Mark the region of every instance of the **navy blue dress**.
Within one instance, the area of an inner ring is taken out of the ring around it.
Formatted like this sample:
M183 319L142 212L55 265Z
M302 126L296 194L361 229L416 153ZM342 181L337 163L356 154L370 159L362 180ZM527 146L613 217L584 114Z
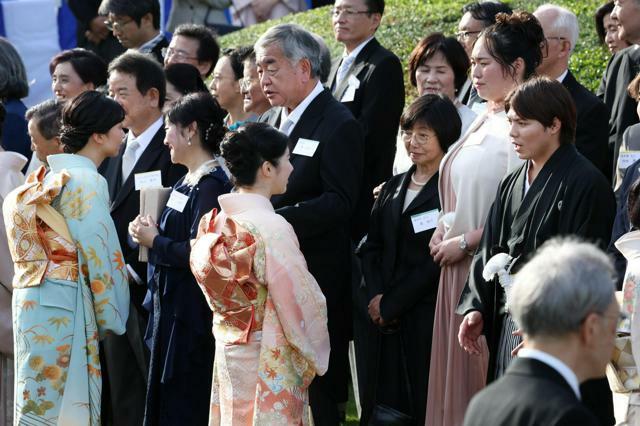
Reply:
M193 188L185 184L183 178L176 183L173 190L189 196L182 212L166 206L159 220L159 235L154 239L153 246L149 253L148 291L143 305L150 313L145 339L150 351L150 359L144 425L207 425L208 419L215 343L212 333L212 313L190 270L189 264L190 240L196 237L200 218L213 208L219 208L217 197L230 191L231 185L222 168L218 167L202 177Z
M28 127L25 115L27 108L21 100L15 99L10 99L3 102L6 112L5 121L2 130L2 147L7 151L11 151L19 153L26 157L27 159L31 159L31 145L30 138L28 134ZM22 171L25 172L28 166L26 164Z

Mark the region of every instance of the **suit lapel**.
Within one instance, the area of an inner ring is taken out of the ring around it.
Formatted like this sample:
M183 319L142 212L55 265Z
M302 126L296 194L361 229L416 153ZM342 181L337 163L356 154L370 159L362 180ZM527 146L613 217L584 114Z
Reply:
M369 58L378 48L380 46L377 40L374 38L370 41L369 41L358 55L347 72L345 76L337 87L334 88L333 93L335 98L340 101L349 85L349 78L353 76L357 77L361 72L369 63ZM337 74L337 67L336 72Z
M291 148L292 152L300 137L308 137L313 134L322 117L322 113L328 100L330 100L332 96L329 90L325 88L322 92L318 94L308 106L303 113L290 134L290 139L292 144Z
M165 134L163 125L156 133L147 147L141 155L127 178L123 183L112 203L111 209L112 211L118 208L131 192L135 190L135 174L151 171L150 169L157 159L166 148L163 143ZM121 166L122 160L120 155L119 165ZM120 166L117 170L121 170Z
M545 379L554 382L563 388L573 396L577 401L578 399L574 391L571 386L563 376L553 368L545 363L532 358L524 358L516 357L512 362L505 374L508 375L515 375L532 377Z
M403 213L404 200L405 200L408 187L410 183L410 178L417 166L412 165L410 169L405 173L400 184L394 193L391 201L392 223L393 229L397 229L399 224L400 218ZM398 233L395 231L394 235ZM391 246L395 247L395 244Z
M107 174L106 178L110 183L109 188L109 192L110 200L115 200L116 197L121 188L122 182L122 158L124 154L126 147L126 135L122 145L121 143L120 151L117 157L109 159L109 164L107 170Z
M411 214L412 211L414 211L426 203L434 197L438 197L438 184L437 186L438 178L438 171L429 180L412 201L407 207L403 214Z

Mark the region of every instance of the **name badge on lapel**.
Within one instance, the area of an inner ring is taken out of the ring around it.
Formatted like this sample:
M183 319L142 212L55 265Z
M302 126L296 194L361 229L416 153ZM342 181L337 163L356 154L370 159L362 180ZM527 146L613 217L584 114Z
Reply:
M618 162L618 169L626 169L630 166L635 162L640 159L640 151L626 150L621 149L619 153Z
M418 233L432 229L433 229L437 226L439 215L439 211L436 209L433 210L416 214L411 216L412 226L413 224L414 233Z
M135 183L135 190L140 190L144 188L161 188L162 186L161 171L157 170L143 173L137 173L134 175Z
M166 206L181 213L182 213L189 199L187 195L181 193L175 190L173 190L167 202Z
M294 154L301 155L309 157L313 157L314 154L319 144L319 141L312 140L303 138L299 138L292 152Z
M343 102L353 102L355 97L355 92L360 86L360 82L357 77L356 78L353 74L348 77L348 86L343 95L340 101Z

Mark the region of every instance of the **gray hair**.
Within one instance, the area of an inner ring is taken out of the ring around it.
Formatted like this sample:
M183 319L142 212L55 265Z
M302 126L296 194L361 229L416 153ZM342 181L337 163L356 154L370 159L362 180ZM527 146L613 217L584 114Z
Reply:
M509 301L510 309L516 322L525 334L531 337L560 337L578 331L583 320L591 313L604 313L614 299L615 286L614 281L615 272L610 259L594 245L574 239L554 238L543 245L536 254L516 275Z
M28 96L29 88L24 64L20 56L14 47L7 39L0 37L0 99L20 99Z
M552 22L551 30L556 33L565 35L570 43L572 52L575 48L579 35L579 26L577 16L572 11L560 6L548 3L540 6L532 13L536 16L541 13L553 13L554 18Z
M60 133L62 115L62 111L65 103L54 99L50 99L32 107L26 111L25 118L29 121L33 119L38 130L43 137L48 140L59 137Z
M321 70L318 76L322 84L323 83L327 83L331 70L332 63L331 62L331 53L328 47L321 36L315 33L312 33L313 36L319 44L321 53Z
M280 24L269 29L258 39L254 45L254 50L263 49L272 45L276 45L280 47L285 57L294 65L299 61L306 58L311 64L311 77L316 78L322 77L323 67L322 62L323 53L321 48L313 34L306 30L302 26L295 24Z

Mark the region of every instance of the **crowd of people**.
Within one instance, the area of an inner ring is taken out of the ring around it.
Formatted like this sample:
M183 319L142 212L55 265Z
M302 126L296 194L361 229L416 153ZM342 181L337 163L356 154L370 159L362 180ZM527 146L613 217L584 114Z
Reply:
M221 50L211 21L216 13L184 12L171 13L171 40L160 31L158 0L103 0L87 7L86 46L63 51L50 60L52 99L27 109L21 100L29 91L22 59L8 40L0 38L1 219L0 230L0 420L3 424L209 425L339 425L344 419L351 384L363 425L592 425L635 424L640 416L640 348L638 267L640 199L640 0L615 0L593 12L598 35L612 54L595 95L578 81L568 66L580 33L575 13L548 3L529 13L492 0L465 5L455 36L433 32L417 42L408 59L408 78L419 96L407 101L401 60L375 38L385 12L385 0L335 0L330 15L335 38L345 49L334 61L322 38L296 24L273 25L251 45ZM216 0L211 8L238 7L233 17L245 25L308 6L306 1L284 0L255 8L253 2ZM619 307L614 291L622 290Z

